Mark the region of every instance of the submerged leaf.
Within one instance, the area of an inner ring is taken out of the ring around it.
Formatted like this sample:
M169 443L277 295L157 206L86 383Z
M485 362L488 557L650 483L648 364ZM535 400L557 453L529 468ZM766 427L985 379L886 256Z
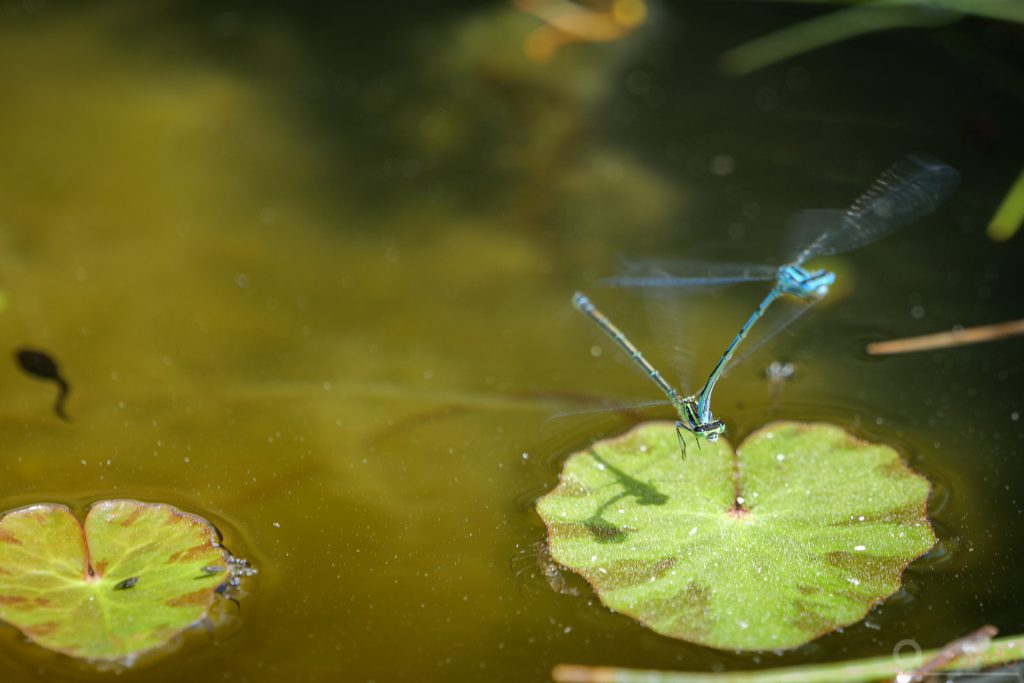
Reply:
M839 627L859 621L876 604L899 589L902 570L936 542L926 512L929 483L906 467L892 447L859 441L839 427L824 424L774 423L749 436L735 455L726 441L696 443L688 434L688 458L682 460L673 424L655 421L569 457L557 488L538 502L538 510L547 525L552 558L585 577L608 607L636 618L658 633L713 647L738 650L775 650L797 647Z
M217 532L206 520L168 505L125 500L105 500L92 505L82 525L66 506L51 503L34 505L9 512L0 519L0 619L13 625L42 647L87 660L130 662L136 655L161 646L205 617L219 588L230 579L230 555L219 545Z

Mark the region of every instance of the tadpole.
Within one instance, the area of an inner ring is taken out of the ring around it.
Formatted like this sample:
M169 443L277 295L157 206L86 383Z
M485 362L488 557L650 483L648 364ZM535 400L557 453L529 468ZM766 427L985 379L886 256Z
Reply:
M54 411L59 418L66 421L71 421L65 410L64 405L70 390L70 385L60 374L57 362L47 353L33 349L23 348L16 351L15 355L18 365L28 374L37 378L51 381L57 384L59 391L54 407Z

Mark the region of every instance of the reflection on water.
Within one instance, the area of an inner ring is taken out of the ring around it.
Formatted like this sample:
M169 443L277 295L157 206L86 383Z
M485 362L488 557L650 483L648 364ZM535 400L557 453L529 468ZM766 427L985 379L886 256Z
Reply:
M643 418L623 412L547 422L548 415L652 396L650 386L569 306L571 292L615 271L620 255L717 255L765 261L788 211L843 203L883 164L914 148L931 151L964 171L964 187L945 210L878 249L835 264L848 289L723 380L716 399L734 442L771 419L827 419L851 426L868 439L895 443L915 467L953 493L938 513L955 569L913 572L914 601L886 604L884 617L777 659L787 663L877 654L906 636L937 645L988 621L1010 634L1024 629L1014 606L1021 592L1008 569L1022 560L1020 476L1020 350L1011 343L880 361L864 357L864 340L1005 318L1020 289L1019 240L994 247L982 236L999 170L1020 161L1019 108L989 84L957 73L920 35L842 47L749 79L723 80L712 68L719 52L777 19L766 8L653 9L643 27L619 42L563 46L543 65L525 59L521 44L541 21L502 3L428 13L228 5L170 2L5 5L0 23L0 150L0 319L8 362L0 364L0 508L51 499L79 507L107 495L163 500L216 519L232 549L259 567L258 590L242 602L241 627L211 647L199 637L168 663L125 676L146 681L226 678L237 680L543 680L559 661L702 669L763 663L664 639L602 608L591 596L522 590L508 558L545 535L534 513L517 496L535 497L554 485L562 457ZM703 302L691 335L697 364L708 367L763 293L752 289ZM91 677L61 659L26 650L9 629L0 629L0 667L11 681ZM53 413L54 386L23 374L11 357L21 347L48 350L72 385L65 423ZM672 365L632 301L613 292L601 296L611 315L662 366ZM796 357L800 376L776 397L759 368ZM976 149L960 128L979 119L1001 137L998 149ZM873 77L897 59L906 64L881 99ZM961 109L949 114L950 81L960 89ZM792 68L803 69L802 87L789 87Z

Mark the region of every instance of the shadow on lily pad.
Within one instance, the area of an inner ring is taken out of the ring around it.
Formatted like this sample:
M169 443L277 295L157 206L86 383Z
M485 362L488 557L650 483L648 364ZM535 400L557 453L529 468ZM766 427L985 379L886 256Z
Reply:
M734 650L780 650L798 647L834 629L859 621L874 606L898 590L904 568L936 543L926 510L930 487L926 479L910 470L891 447L859 441L837 425L778 422L753 433L735 453L726 440L703 444L699 453L682 460L673 423L652 421L568 458L556 489L538 501L536 508L548 527L548 544L553 560L585 577L608 608L633 617L663 635L718 648Z

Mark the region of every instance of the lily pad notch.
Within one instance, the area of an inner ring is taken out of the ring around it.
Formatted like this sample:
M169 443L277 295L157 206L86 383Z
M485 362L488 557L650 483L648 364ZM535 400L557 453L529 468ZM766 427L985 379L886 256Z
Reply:
M123 499L95 502L81 523L67 506L54 503L35 504L5 513L0 520L0 619L16 627L29 639L42 647L84 660L132 665L141 654L160 648L207 618L219 594L239 585L240 577L256 573L245 560L233 557L222 545L218 530L209 521L166 504Z
M933 546L936 540L927 516L928 481L910 470L892 447L861 441L835 425L774 422L751 435L735 452L727 442L694 444L687 459L680 458L676 432L671 422L649 422L569 457L556 488L538 501L537 508L548 529L548 543L553 560L585 577L608 608L631 616L661 634L717 648L733 650L782 650L797 647L833 630L860 621L870 609L898 590L903 569Z

